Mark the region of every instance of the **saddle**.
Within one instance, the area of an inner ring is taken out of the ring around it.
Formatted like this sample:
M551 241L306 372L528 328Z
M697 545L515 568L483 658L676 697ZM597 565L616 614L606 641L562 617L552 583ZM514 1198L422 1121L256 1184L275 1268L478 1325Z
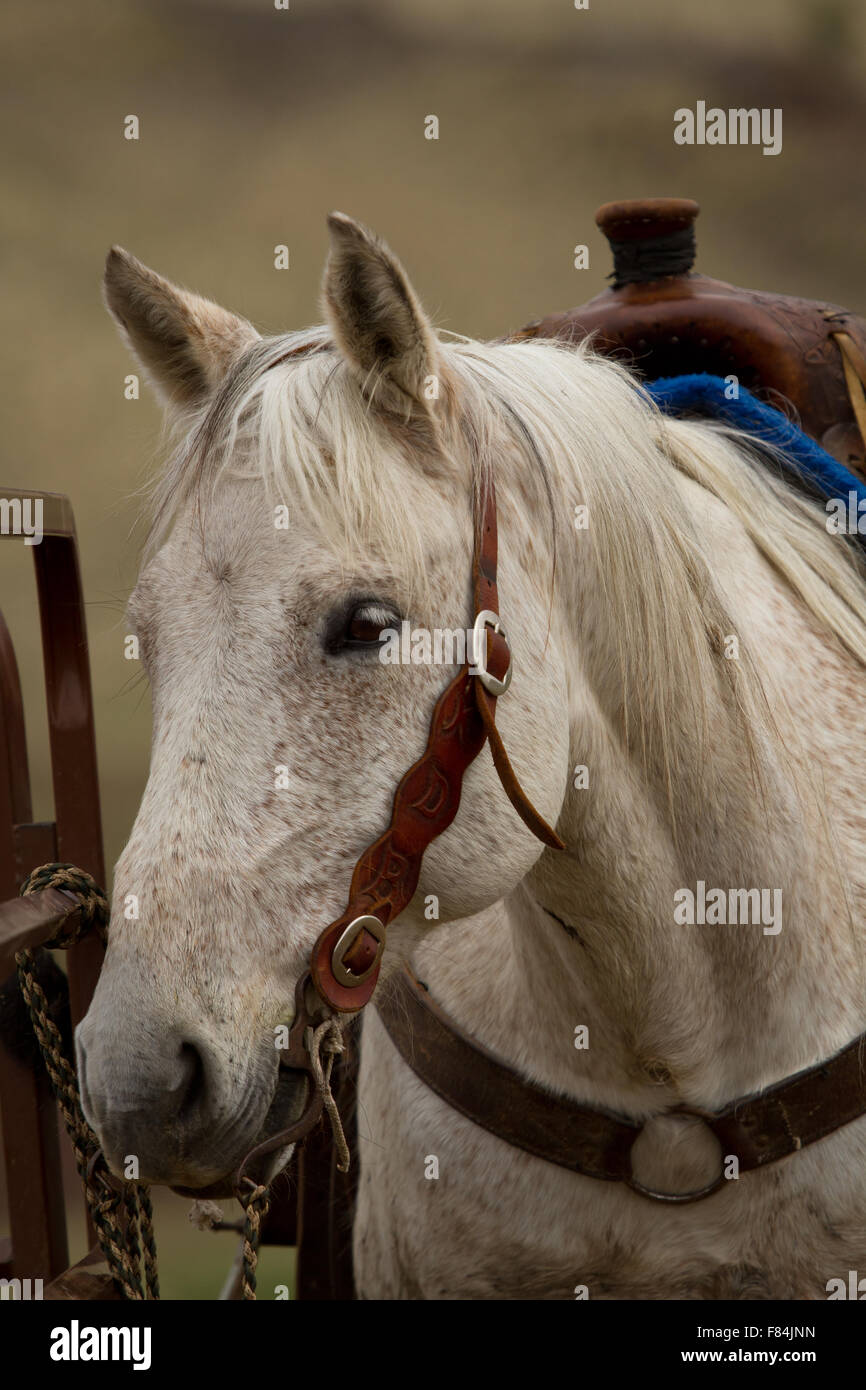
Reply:
M700 206L691 199L655 198L607 203L598 210L595 219L611 246L614 267L611 287L579 307L536 320L510 336L512 340L551 337L573 342L591 338L594 350L620 360L647 381L703 373L723 378L732 376L752 394L788 414L833 457L864 481L866 474L866 320L840 306L784 295L741 288L694 271L696 245L694 225Z

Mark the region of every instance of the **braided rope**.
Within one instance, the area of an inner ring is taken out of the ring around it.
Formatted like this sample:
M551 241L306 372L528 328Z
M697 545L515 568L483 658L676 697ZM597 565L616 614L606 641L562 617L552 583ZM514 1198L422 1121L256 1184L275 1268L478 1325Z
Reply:
M251 1178L245 1178L244 1183L246 1190L237 1194L244 1211L244 1221L242 1263L242 1295L245 1300L256 1301L258 1251L262 1224L270 1205L269 1187L254 1182Z
M153 1209L149 1190L145 1184L138 1184L140 1215L141 1240L144 1254L145 1284L148 1300L160 1300L160 1294L158 1274L157 1251L153 1226Z
M16 954L19 984L64 1123L68 1132L101 1249L125 1300L160 1299L152 1204L147 1186L136 1182L122 1182L111 1175L97 1139L82 1113L76 1073L64 1053L62 1038L50 1015L47 998L34 973L35 951L26 948ZM106 942L109 907L107 899L90 875L68 863L52 863L33 870L20 889L21 897L51 887L74 893L80 904L79 912L71 915L40 949L68 949L94 928ZM350 1156L338 1109L331 1090L331 1076L336 1055L344 1050L337 1019L329 1018L306 1032L305 1041L310 1057L313 1078L331 1125L341 1173L349 1169ZM244 1212L242 1263L242 1295L245 1300L256 1300L257 1268L261 1228L270 1206L269 1188L246 1177L243 1191L236 1193ZM328 1055L324 1066L319 1055L323 1049Z
M152 1222L152 1206L146 1186L138 1183L119 1183L109 1171L97 1138L83 1116L76 1074L64 1052L61 1034L49 1015L49 1003L35 975L35 951L25 948L16 954L19 987L29 1011L31 1022L70 1141L99 1243L117 1285L126 1300L159 1299L156 1251ZM43 949L68 949L93 928L106 940L109 909L107 899L90 875L70 864L52 862L34 870L20 888L21 897L51 887L75 893L81 906L44 945ZM140 1241L143 1252L145 1281L142 1289ZM124 1220L118 1215L122 1204Z
M73 893L79 900L79 911L64 922L54 935L42 943L42 949L68 949L92 929L96 929L103 945L107 943L107 930L109 915L109 905L106 896L89 874L68 863L49 863L33 870L23 882L19 893L22 897L51 887Z

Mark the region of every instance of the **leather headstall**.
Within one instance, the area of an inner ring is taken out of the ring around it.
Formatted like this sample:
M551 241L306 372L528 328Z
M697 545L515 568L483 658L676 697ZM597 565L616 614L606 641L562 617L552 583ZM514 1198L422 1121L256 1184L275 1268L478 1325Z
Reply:
M564 843L533 806L518 782L495 722L497 699L509 689L513 670L511 648L500 618L497 579L498 540L495 484L489 469L476 479L473 506L474 538L472 572L475 646L464 666L441 694L433 710L426 750L403 776L395 792L388 829L363 851L355 865L345 911L322 932L312 950L309 972L298 980L288 1047L281 1053L280 1065L309 1075L307 1109L292 1126L260 1143L246 1157L238 1170L236 1186L251 1164L301 1139L319 1119L323 1109L322 1093L313 1083L313 1070L307 1046L308 1032L319 1009L310 994L311 983L321 1003L336 1014L354 1015L370 1001L379 976L388 927L407 906L416 891L424 854L429 845L451 825L459 808L464 774L488 741L500 783L519 816L538 839L551 848L564 849Z

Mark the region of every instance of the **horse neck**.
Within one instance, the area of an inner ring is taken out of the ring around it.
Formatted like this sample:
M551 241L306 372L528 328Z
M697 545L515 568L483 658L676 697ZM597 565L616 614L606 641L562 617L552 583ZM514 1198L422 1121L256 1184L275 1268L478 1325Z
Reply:
M637 732L638 712L622 709L608 675L616 663L616 638L601 596L603 585L583 556L560 570L559 621L562 644L570 642L570 768L587 767L588 787L569 790L558 826L568 850L545 853L522 885L460 946L460 955L492 951L500 965L495 1009L484 991L464 1005L489 1045L503 1050L548 1083L616 1108L638 1109L688 1099L719 1105L832 1050L859 1029L836 1008L841 1037L823 1028L822 1014L831 1014L833 939L821 931L819 899L831 916L839 904L825 888L829 870L784 745L732 698L727 673L704 689L671 691L679 706L665 739L652 726ZM783 930L772 936L761 922L684 926L674 919L675 894L703 883L709 888L782 891ZM742 556L744 588L766 582L749 545ZM579 1053L570 1040L579 1026L587 1026L589 1047ZM648 687L665 683L667 672L650 668L643 673ZM710 632L718 616L713 606L703 617ZM632 734L624 736L624 715L630 717Z

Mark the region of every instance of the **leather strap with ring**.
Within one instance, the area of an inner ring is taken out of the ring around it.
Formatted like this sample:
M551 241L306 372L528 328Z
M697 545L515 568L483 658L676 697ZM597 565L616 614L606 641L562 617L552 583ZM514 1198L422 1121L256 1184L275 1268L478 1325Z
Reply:
M641 1183L634 1174L631 1151L646 1125L538 1086L458 1027L411 972L405 969L376 1001L376 1010L404 1061L427 1087L453 1108L505 1142L570 1171L601 1180L622 1182L642 1197L668 1204L685 1204L709 1197L725 1184L724 1158L736 1156L739 1174L760 1168L792 1155L866 1113L866 1034L860 1035L834 1056L749 1096L737 1099L717 1113L683 1103L657 1116L684 1115L700 1119L720 1143L719 1173L695 1192L665 1192Z
M476 491L473 572L476 644L474 668L468 662L443 692L434 709L425 753L404 775L395 792L390 824L384 834L364 851L355 865L346 910L320 935L312 954L311 976L322 1001L338 1013L356 1013L369 1001L377 983L388 925L408 905L417 888L423 856L429 844L449 827L458 812L464 773L489 740L494 764L507 796L526 825L549 847L563 849L563 843L532 805L518 781L495 724L496 700L508 689L512 674L511 651L498 614L496 500L492 476L486 475Z

